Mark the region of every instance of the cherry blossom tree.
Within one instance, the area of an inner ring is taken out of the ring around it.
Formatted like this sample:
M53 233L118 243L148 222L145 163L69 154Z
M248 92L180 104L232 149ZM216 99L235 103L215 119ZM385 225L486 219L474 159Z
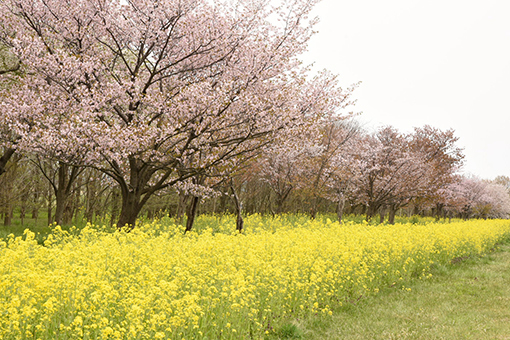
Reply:
M72 194L72 191L76 181L85 168L75 166L60 162L51 162L51 161L35 157L33 162L41 172L50 185L54 192L56 203L54 221L60 225L64 222L64 214L69 206L69 199ZM68 210L66 222L70 221L69 211Z
M337 87L335 78L324 72L311 79L296 57L305 50L315 21L307 18L317 0L291 0L272 5L264 0L215 1L199 0L164 0L156 1L134 0L5 0L0 4L1 38L19 60L25 74L16 78L17 88L2 93L1 117L11 131L21 137L18 147L68 164L93 167L108 175L118 183L122 196L122 206L118 226L133 225L141 208L155 192L182 183L194 183L186 180L198 175L206 176L211 169L228 171L272 142L276 136L317 116L333 115L348 94Z
M395 214L398 209L406 206L415 200L435 195L442 188L451 182L451 177L457 169L462 158L460 150L455 147L456 138L453 137L453 131L442 132L427 126L423 128L417 128L413 134L404 134L392 127L383 127L374 134L366 136L365 140L360 143L359 154L359 174L356 178L357 195L363 204L367 205L367 220L371 219L379 209L382 223L387 208L389 212L389 223L394 223Z
M0 43L0 90L7 90L11 87L12 79L11 75L19 71L20 67L20 64L13 54L9 51L8 47ZM16 136L13 136L8 127L3 120L0 120L0 176L5 173L6 169L7 163L13 156L15 152ZM0 119L2 116L0 112Z
M261 161L262 166L260 166L261 172L261 180L269 186L276 196L275 203L274 213L281 213L285 202L293 190L300 187L299 177L303 168L302 166L305 159L304 155L305 151L303 148L296 148L293 146L289 149L286 148L287 143L282 145L277 145L265 152Z
M398 204L402 204L402 201L408 199L407 195L412 195L413 188L407 185L407 176L413 173L416 169L416 165L420 163L418 159L412 154L408 152L406 137L393 127L384 127L374 134L366 136L364 140L360 143L358 161L359 159L359 176L356 177L356 183L357 195L360 201L367 206L367 220L370 220L376 214L378 210L388 205L395 207ZM405 199L402 195L406 195Z
M460 216L466 219L474 217L477 218L508 218L510 213L510 197L504 185L484 180L474 176L462 177L457 187L457 211Z
M305 178L310 175L308 164L314 156L321 152L319 145L319 139L316 137L321 133L318 128L319 124L308 124L302 128L296 129L280 138L267 148L264 151L256 162L257 166L251 168L256 168L260 170L261 181L268 185L276 197L274 206L271 208L274 213L281 213L285 202L289 197L292 191L296 189L302 189L305 185Z
M362 134L360 125L353 119L346 119L327 122L323 124L321 136L320 153L310 159L305 167L308 171L305 177L311 192L313 196L312 201L312 212L316 212L318 209L318 197L324 198L337 203L337 213L338 221L341 222L346 199L352 194L354 178L359 174L358 168L359 156L358 146L362 141Z
M458 138L452 128L444 131L427 125L423 127L414 129L414 133L411 136L410 147L414 152L422 155L429 172L425 186L426 190L421 195L414 200L416 204L431 205L435 206L435 210L438 217L441 216L443 211L446 207L445 203L457 195L451 191L450 185L459 181L457 174L462 167L464 158L463 151L457 144Z
M308 158L305 163L302 179L304 188L311 194L311 215L313 219L318 211L319 198L326 198L336 202L342 197L345 185L341 181L346 179L345 166L347 164L346 159L348 156L347 145L355 137L358 132L359 126L352 121L343 119L336 119L322 122L319 131L320 140L317 146L308 153ZM331 185L333 181L335 184L335 194L331 195Z
M424 199L419 198L415 204L419 204L427 207L431 209L437 220L449 218L450 219L460 212L465 203L462 194L462 182L463 176L456 174L452 176L450 183L435 191L435 194L432 200Z
M486 192L488 197L487 205L489 206L489 210L486 216L490 218L503 218L508 219L510 216L510 196L505 186L501 184L495 183L488 183L486 188Z
M498 176L492 181L493 183L501 185L505 187L509 194L510 194L510 177L501 175L499 176Z

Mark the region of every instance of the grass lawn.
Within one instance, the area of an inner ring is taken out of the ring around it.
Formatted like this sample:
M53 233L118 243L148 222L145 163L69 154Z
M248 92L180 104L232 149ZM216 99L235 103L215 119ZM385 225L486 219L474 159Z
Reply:
M416 281L408 286L412 290L404 291L394 288L387 288L374 297L363 299L355 304L349 303L337 310L331 319L315 318L294 321L294 331L280 338L325 339L464 339L510 339L510 243L508 242L494 252L482 257L459 260L450 265L439 267L434 269L432 278L424 281Z

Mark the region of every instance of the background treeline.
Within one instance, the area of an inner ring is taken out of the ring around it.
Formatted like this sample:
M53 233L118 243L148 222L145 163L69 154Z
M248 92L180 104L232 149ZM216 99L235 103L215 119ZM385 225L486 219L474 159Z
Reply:
M458 174L464 157L452 130L442 131L427 126L405 134L391 127L384 127L368 133L353 119L337 121L324 126L316 136L299 135L296 141L275 145L265 149L229 176L194 177L193 182L211 188L210 190L179 190L170 188L151 197L139 215L150 219L167 215L178 218L200 214L249 214L306 213L313 217L318 213L336 213L340 220L344 214L365 215L368 221L376 216L381 222L388 218L390 223L394 223L395 214L433 216L440 218L507 218L510 211L510 178L501 175L492 181ZM92 168L78 167L30 154L14 154L0 177L0 207L4 225L11 225L14 217L22 225L35 219L41 223L70 225L79 221L115 224L120 211L121 200L118 185L101 172Z

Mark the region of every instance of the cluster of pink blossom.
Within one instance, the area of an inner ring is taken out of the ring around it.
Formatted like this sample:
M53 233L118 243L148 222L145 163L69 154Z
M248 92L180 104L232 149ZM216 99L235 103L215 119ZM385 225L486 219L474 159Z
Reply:
M442 204L446 212L459 215L465 218L510 218L510 186L509 188L510 180L505 177L500 177L493 181L483 180L474 176L463 176L446 188L445 187Z
M457 172L462 164L462 150L455 145L457 140L453 130L443 131L427 126L415 129L413 133L404 134L392 127L383 127L373 133L363 132L353 121L336 120L322 122L319 135L299 136L300 148L292 149L297 143L290 144L287 150L272 150L264 156L265 167L261 174L262 178L271 186L277 197L278 210L282 210L283 201L288 197L291 190L298 189L307 191L312 200L311 211L313 216L317 210L317 202L322 198L338 203L337 212L340 221L346 203L362 206L369 220L378 212L383 215L389 212L389 222L393 224L396 211L412 204L416 206L434 206L443 199L448 188L458 182Z
M154 193L182 182L185 188L191 177L231 173L246 160L256 156L262 149L292 130L337 113L339 109L348 105L350 90L339 89L335 77L325 71L311 78L308 69L302 66L297 56L306 50L315 20L308 17L317 0L296 0L270 3L264 0L215 1L201 0L68 0L5 0L0 3L0 40L19 61L20 69L10 75L12 82L0 90L1 146L24 153L32 153L73 166L92 167L110 176L121 187L122 209L118 225L133 224L141 208Z

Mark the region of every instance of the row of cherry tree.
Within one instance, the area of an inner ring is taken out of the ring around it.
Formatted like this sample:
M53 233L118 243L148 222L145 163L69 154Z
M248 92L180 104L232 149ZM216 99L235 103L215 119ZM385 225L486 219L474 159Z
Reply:
M349 102L350 91L338 88L336 78L325 71L314 76L296 57L306 49L316 21L307 17L318 0L267 1L263 0L215 1L201 0L68 0L5 0L0 3L0 40L13 56L14 62L3 71L0 110L2 152L0 172L16 152L58 161L57 220L61 214L72 183L83 168L94 168L115 182L120 190L121 204L118 226L133 225L141 210L156 193L172 188L185 192L208 192L202 179L229 175L274 141L313 127L313 122L336 116Z
M425 212L440 217L451 217L508 218L510 211L510 179L502 176L493 181L482 180L471 176L463 176L459 174L464 157L461 150L456 144L458 139L452 130L444 131L428 126L417 128L411 133L402 133L392 127L383 127L372 133L361 131L354 122L339 121L323 124L319 140L301 138L301 143L308 143L300 148L284 150L280 145L265 155L261 164L249 171L255 174L258 167L260 171L258 176L270 186L277 198L275 211L281 211L285 201L293 190L306 192L311 203L309 208L312 216L318 211L319 203L328 200L337 204L336 210L340 221L345 210L352 212L354 207L365 213L368 221L379 213L382 221L387 214L390 223L394 223L396 213L403 208L408 208L409 213Z
M116 226L133 225L141 212L174 198L176 215L188 214L188 230L202 202L202 210L222 210L229 204L238 216L238 228L242 228L242 210L280 212L290 209L289 200L301 198L300 210L307 209L313 216L329 202L335 202L340 219L346 207L363 206L368 219L387 210L392 223L397 210L411 204L418 206L434 205L437 213L458 212L461 204L468 215L478 211L471 203L458 204L461 180L456 174L463 161L452 130L444 132L426 126L408 135L389 127L367 134L345 120L353 88L341 89L334 75L324 72L313 75L297 58L306 48L316 20L307 17L318 0L286 0L269 2L264 0L214 1L202 0L5 0L0 3L0 39L2 56L0 70L0 174L9 168L18 176L46 179L46 194L40 189L33 201L41 201L45 194L50 217L55 201L54 218L59 223L83 205L89 218L99 200L117 217ZM14 192L15 181L4 178L2 193ZM5 199L6 212L13 209L13 196ZM20 194L24 200L31 195Z
M333 123L323 123L316 134L301 134L298 142L273 144L228 175L195 177L190 180L210 190L175 190L161 191L150 199L141 212L150 218L162 213L178 217L188 216L186 227L191 230L196 213L238 213L238 229L242 228L242 213L262 213L305 212L315 216L317 212L337 212L340 221L344 212L366 215L367 220L378 214L381 221L388 215L389 223L394 223L395 213L434 215L438 218L456 217L469 218L507 218L510 211L510 178L501 176L492 181L458 175L462 160L462 152L455 144L457 139L451 130L446 132L426 126L406 135L389 126L371 133L361 130L354 120L340 120ZM15 208L24 219L30 212L35 219L42 208L47 209L48 222L70 224L73 218L83 218L92 221L110 216L116 217L120 214L121 196L119 185L97 169L64 165L54 160L41 158L33 154L15 154L1 180L0 204L6 225Z

